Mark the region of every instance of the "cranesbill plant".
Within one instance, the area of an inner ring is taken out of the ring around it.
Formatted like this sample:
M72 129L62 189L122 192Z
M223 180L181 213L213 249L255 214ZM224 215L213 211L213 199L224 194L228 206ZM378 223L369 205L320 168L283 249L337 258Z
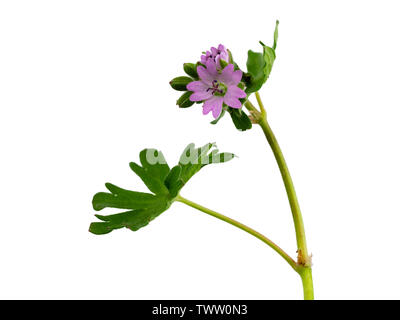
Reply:
M203 53L197 63L184 63L184 71L187 75L174 78L170 83L172 88L183 92L176 104L181 108L187 108L197 104L202 104L202 111L204 115L211 113L214 119L210 124L216 124L228 112L235 127L242 131L249 130L255 124L260 126L276 159L286 190L294 222L297 245L297 260L293 258L268 238L248 226L187 199L180 195L180 191L193 175L209 164L223 163L234 158L232 153L220 153L213 142L196 149L193 143L187 146L180 157L177 165L170 168L160 150L146 149L140 152L140 164L130 162L130 167L134 173L140 177L150 192L146 193L126 190L106 182L107 191L95 194L92 202L94 210L99 211L107 207L128 210L114 215L95 215L100 221L91 223L89 231L95 234L106 234L116 229L125 228L135 231L143 227L169 208L173 202L178 201L228 223L246 232L259 239L276 251L301 277L304 291L304 298L309 300L314 298L311 265L311 258L308 253L302 216L293 183L281 149L268 123L266 111L260 97L259 91L268 78L275 60L278 34L278 20L275 29L272 48L261 42L262 52L248 51L247 71L243 71L234 60L230 51L222 44ZM255 108L248 98L254 93L259 108Z

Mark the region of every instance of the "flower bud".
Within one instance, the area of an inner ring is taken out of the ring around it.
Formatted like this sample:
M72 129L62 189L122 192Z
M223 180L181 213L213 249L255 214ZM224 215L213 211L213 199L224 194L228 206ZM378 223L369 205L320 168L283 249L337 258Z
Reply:
M183 93L179 99L177 101L177 105L181 108L187 108L193 105L194 103L194 101L192 101L188 98L194 93L189 91L184 93Z
M193 79L185 76L181 76L175 78L170 81L170 84L172 88L178 91L187 91L186 87L187 85L188 84L193 81Z
M190 63L184 63L183 67L186 74L193 78L198 79L197 68L196 64Z

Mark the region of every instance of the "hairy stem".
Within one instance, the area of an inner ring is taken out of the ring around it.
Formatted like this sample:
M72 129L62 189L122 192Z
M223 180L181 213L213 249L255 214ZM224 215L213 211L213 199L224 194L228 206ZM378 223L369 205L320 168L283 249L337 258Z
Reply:
M293 269L297 272L299 272L299 269L297 263L283 250L277 245L269 239L260 233L249 227L235 220L214 211L182 197L178 196L176 200L205 213L230 224L250 234L259 239L265 243L278 253L282 258L286 260Z

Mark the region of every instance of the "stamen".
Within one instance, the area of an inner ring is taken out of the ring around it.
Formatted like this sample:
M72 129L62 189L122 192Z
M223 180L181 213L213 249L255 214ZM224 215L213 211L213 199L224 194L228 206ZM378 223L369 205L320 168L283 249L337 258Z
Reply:
M213 80L212 83L212 87L207 88L206 92L209 92L211 90L212 95L215 95L217 93L223 95L225 91L224 88L223 84L220 83L218 80ZM222 88L221 89L221 84L222 86Z

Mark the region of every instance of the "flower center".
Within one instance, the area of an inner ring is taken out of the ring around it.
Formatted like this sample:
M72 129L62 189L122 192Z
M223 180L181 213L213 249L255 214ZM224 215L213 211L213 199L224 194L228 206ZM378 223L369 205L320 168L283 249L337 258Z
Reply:
M207 90L207 92L211 91L213 96L224 96L226 92L227 88L225 85L217 80L213 80L212 85L212 87L209 87Z

